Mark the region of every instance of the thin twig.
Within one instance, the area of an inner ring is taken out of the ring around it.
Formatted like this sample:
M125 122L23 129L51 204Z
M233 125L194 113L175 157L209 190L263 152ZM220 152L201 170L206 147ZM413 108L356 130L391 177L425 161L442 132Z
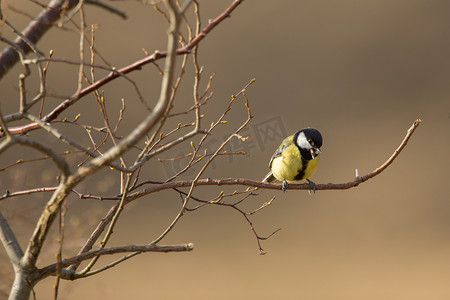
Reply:
M56 190L58 188L56 187L41 187L39 188L31 189L22 191L14 192L10 192L8 189L4 194L0 196L0 201L5 199L8 198L18 196L28 195L36 193L47 192L52 192Z
M80 61L84 61L84 50L85 28L85 23L84 4L84 0L79 0L78 7L80 9L78 9L80 17L80 34L79 49L79 53ZM82 90L83 84L84 68L83 64L79 64L78 80L78 84L76 92L77 94Z

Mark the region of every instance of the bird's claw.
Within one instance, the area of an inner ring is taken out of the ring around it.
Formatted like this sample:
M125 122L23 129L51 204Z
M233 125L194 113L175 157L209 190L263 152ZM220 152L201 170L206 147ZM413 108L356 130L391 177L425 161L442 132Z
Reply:
M287 187L288 189L288 183L284 178L282 185L282 189L285 194Z
M310 179L305 179L308 181L310 187L310 191L309 189L308 191L311 196L311 190L312 190L314 194L316 190L316 184L312 181L308 180Z

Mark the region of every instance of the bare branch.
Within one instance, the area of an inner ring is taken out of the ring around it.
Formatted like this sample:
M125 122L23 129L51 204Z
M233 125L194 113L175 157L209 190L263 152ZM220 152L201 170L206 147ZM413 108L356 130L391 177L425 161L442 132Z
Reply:
M62 260L60 264L62 268L73 264L77 264L83 261L99 256L109 255L121 253L134 252L138 253L149 252L161 252L165 253L172 252L179 252L192 251L195 246L191 243L186 244L176 245L157 245L153 244L143 245L130 245L115 247L106 248L95 250L88 252L69 258ZM53 264L39 270L39 280L55 273L57 268L57 264ZM66 279L70 279L72 280L77 278L74 272L74 277L70 278L63 278ZM79 276L80 279L83 275Z
M85 22L84 5L84 0L79 0L79 1L78 5L77 5L80 17L80 32L79 51L80 61L84 61L84 50L85 28ZM78 86L76 92L78 94L81 90L83 85L84 69L83 63L79 65L78 82Z
M13 264L14 268L19 268L20 260L24 254L22 249L7 221L5 217L0 213L0 239L12 264Z
M5 199L8 198L18 196L27 195L35 193L46 192L54 191L58 188L56 187L43 187L39 188L27 190L15 192L10 192L8 189L4 195L0 196L0 201Z

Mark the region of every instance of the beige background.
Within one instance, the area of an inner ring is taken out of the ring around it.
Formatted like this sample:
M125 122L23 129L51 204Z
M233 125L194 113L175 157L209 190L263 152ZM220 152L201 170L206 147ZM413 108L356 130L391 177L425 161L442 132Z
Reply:
M259 234L266 235L281 226L281 231L261 245L269 254L259 257L256 242L245 220L234 211L220 207L207 207L186 215L165 240L163 244L193 242L196 249L189 253L143 254L109 271L88 279L62 283L59 299L179 299L417 299L450 299L450 190L448 180L450 136L450 72L449 1L424 1L313 1L246 1L201 43L200 64L205 66L203 86L208 76L215 71L213 101L203 110L208 121L216 118L232 95L253 78L257 79L247 92L254 117L251 126L278 116L288 134L307 126L318 128L324 136L323 154L318 170L313 178L318 183L352 181L356 167L362 175L371 171L389 157L416 118L423 120L404 152L384 173L354 189L346 191L319 191L313 197L304 191L265 191L245 203L244 208L254 209L275 195L273 205L253 216L252 220ZM110 3L125 10L131 19L124 21L92 6L86 9L88 23L99 23L95 44L111 64L121 67L143 56L142 47L151 52L165 49L165 22L151 7L127 1ZM178 211L179 199L174 192L163 192L139 200L127 207L119 223L111 245L147 243L165 228ZM204 177L240 177L259 179L265 175L269 158L282 139L269 139L264 147L258 146L250 126L250 140L256 143L246 157L220 158ZM111 204L73 198L67 201L66 234L67 256L74 253L90 230ZM0 205L24 245L47 195L4 200ZM0 174L0 192L18 190L23 181L27 186L52 185L55 174L45 168L44 162L27 165L34 173L23 173L18 166ZM78 58L77 32L53 29L38 45L45 53L54 48L56 57ZM104 89L114 118L117 114L121 97L128 98L127 116L135 121L143 114L131 86L123 80ZM77 69L53 64L49 72L49 85L57 94L68 96L76 89ZM21 68L16 67L0 84L2 109L7 114L17 109L17 75ZM159 75L154 67L147 66L131 76L140 84L148 103L154 103L159 87ZM118 192L119 177L105 176L106 171L78 187L86 193L98 191L110 196ZM223 11L232 1L201 2L203 24ZM239 104L229 119L230 124L217 134L218 141L244 120L246 116ZM179 109L190 106L192 80L189 74L179 94ZM100 118L94 99L91 95L84 100L83 120ZM22 157L37 157L36 153L9 151L0 158L1 167ZM54 278L49 278L35 288L39 300L51 297ZM8 290L12 274L3 248L0 255L4 278L1 288ZM149 179L165 178L166 172L159 162L142 174ZM9 2L1 3L9 19L21 29L28 19L5 9ZM28 1L14 1L14 6L33 14L39 10ZM52 261L56 243L49 242L41 264ZM221 189L207 188L197 192L204 197L216 195ZM81 104L63 115L72 119L81 108ZM124 135L133 123L131 119L120 132ZM78 130L81 141L88 142L85 134ZM190 150L181 146L172 155ZM4 27L1 34L12 36ZM100 263L113 261L109 256ZM34 137L44 136L36 131Z

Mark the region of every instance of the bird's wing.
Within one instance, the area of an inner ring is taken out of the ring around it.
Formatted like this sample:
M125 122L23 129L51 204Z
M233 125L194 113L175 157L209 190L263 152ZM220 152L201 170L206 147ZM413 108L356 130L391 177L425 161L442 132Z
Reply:
M293 136L290 136L284 140L274 153L271 158L269 164L269 169L271 169L273 160L277 157L281 156L283 152L292 142L292 140Z
M281 156L282 153L287 146L283 144L278 147L278 148L274 153L271 158L269 164L269 169L271 169L272 163L275 158Z

